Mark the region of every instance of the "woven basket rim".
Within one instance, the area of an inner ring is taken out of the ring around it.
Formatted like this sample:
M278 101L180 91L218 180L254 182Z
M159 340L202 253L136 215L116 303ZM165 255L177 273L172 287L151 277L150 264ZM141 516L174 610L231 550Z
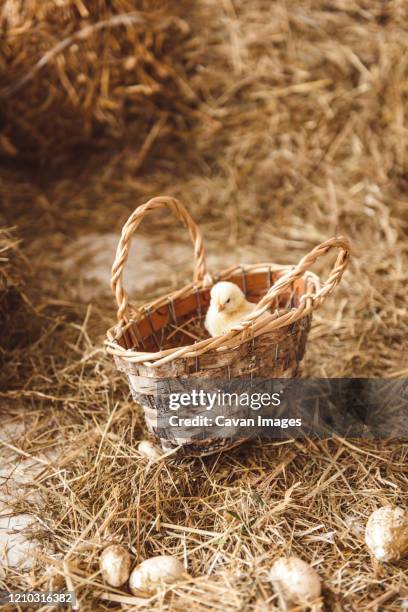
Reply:
M244 342L263 334L292 324L294 321L286 321L280 310L268 316L263 316L262 325L258 328L253 324L241 329L241 324L237 324L229 334L214 338L207 338L191 344L153 352L135 350L122 347L118 342L127 328L139 321L153 311L165 305L170 301L180 299L198 290L207 289L220 280L232 279L243 273L248 276L255 272L291 272L295 266L270 263L260 263L258 264L241 264L224 270L214 277L210 285L207 280L188 284L153 301L145 304L136 310L136 316L130 319L126 324L119 323L107 330L107 338L105 342L106 349L109 354L122 358L131 362L142 362L146 365L160 365L178 357L183 358L197 356L213 349L219 351L232 350ZM320 287L320 277L311 271L306 271L301 278L305 280L305 285L317 292ZM297 320L306 316L313 310L313 305L304 306L302 317L297 317ZM270 328L264 323L276 323Z

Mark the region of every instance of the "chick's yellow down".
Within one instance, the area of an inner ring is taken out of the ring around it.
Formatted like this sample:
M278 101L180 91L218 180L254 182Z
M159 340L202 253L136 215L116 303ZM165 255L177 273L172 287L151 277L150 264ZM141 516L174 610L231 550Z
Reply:
M232 327L250 313L256 308L256 304L247 301L244 294L238 286L233 283L223 281L215 284L211 290L211 300L205 321L205 326L210 335L214 337L227 333Z

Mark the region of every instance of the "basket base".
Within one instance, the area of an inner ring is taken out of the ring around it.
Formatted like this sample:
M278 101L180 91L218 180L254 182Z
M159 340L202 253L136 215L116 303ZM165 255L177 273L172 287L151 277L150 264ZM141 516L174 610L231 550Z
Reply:
M248 441L253 438L247 437L238 440L222 439L196 441L193 443L189 443L178 446L166 440L158 439L164 452L168 452L177 449L176 456L181 458L184 457L198 456L202 457L228 451Z

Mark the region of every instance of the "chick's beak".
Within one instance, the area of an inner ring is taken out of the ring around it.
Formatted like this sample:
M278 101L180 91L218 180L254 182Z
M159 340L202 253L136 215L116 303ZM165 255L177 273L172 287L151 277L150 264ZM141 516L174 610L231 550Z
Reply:
M217 303L217 311L220 312L224 310L225 309L225 305L221 303Z

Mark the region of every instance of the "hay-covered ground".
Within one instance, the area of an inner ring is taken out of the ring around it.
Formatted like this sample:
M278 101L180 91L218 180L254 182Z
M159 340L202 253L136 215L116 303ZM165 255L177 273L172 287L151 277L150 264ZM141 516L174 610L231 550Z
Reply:
M2 28L8 28L8 47L2 49L2 81L8 93L0 136L3 161L0 186L2 227L17 226L1 245L0 306L11 300L5 275L12 280L13 301L2 330L1 361L7 349L7 363L1 369L1 453L2 518L18 514L35 518L27 534L40 544L29 572L0 561L0 588L74 588L82 610L104 610L121 601L124 609L169 610L272 610L278 607L266 575L274 558L291 551L312 562L324 580L326 610L401 610L408 600L407 560L381 567L373 565L363 543L364 524L371 511L384 503L408 504L406 441L302 441L248 444L220 456L147 465L135 449L145 433L141 412L129 397L127 385L102 349L104 333L115 319L107 283L95 285L93 298L79 290L95 237L116 234L131 210L150 196L165 193L181 197L202 229L207 247L221 262L237 253L243 260L294 263L317 243L340 232L352 240L352 261L339 289L315 316L305 361L306 376L407 377L408 290L407 113L407 9L403 2L364 2L200 0L192 6L184 2L173 21L171 7L157 2L159 14L147 33L133 34L131 21L111 40L104 29L83 39L74 32L108 18L109 3L92 3L90 15L80 16L83 1L64 3L75 12L75 24L64 14L20 16L24 3L8 0L3 5ZM125 590L107 589L98 573L98 554L112 539L127 545L136 560L166 552L183 558L193 579L141 604ZM149 220L142 228L161 267L169 258L168 240L188 246L187 237L167 218ZM154 281L131 274L139 301L190 279L188 262ZM76 51L66 47L15 94L9 93L46 51L73 34ZM159 88L145 99L147 88L118 92L122 69L132 72L129 56L140 56L145 60L125 83ZM115 15L133 11L136 3L119 0L112 4ZM92 52L95 45L101 62L78 63L77 54ZM72 266L72 244L91 244ZM322 261L315 268L324 275L330 263ZM13 319L18 320L18 334L10 333ZM114 76L106 82L107 65Z

